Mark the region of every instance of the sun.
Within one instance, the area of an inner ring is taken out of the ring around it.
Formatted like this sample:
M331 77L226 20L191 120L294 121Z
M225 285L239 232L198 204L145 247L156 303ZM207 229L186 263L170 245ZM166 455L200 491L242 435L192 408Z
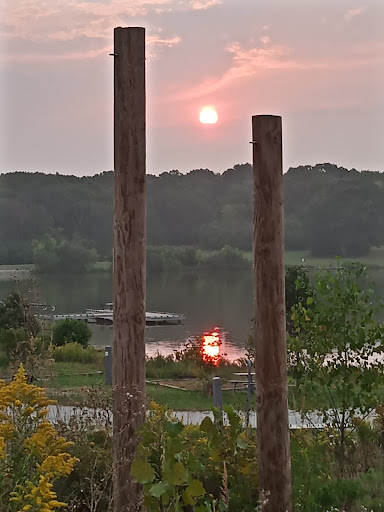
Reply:
M216 124L218 120L218 116L217 112L214 107L210 106L206 106L202 108L200 112L199 119L202 124Z

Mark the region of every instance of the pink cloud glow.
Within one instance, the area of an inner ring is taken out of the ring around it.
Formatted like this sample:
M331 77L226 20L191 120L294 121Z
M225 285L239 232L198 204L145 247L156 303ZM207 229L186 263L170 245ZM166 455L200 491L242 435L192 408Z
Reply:
M214 6L220 5L222 3L221 0L190 0L190 4L194 10L204 10Z
M249 49L243 48L237 41L227 46L226 51L232 55L232 61L228 69L220 76L213 76L204 80L199 84L180 94L179 100L193 99L209 95L223 89L229 88L233 84L247 78L269 74L275 71L285 71L294 70L303 71L326 70L343 70L363 68L374 65L384 65L384 59L383 44L355 45L348 49L349 53L334 57L328 57L312 60L295 55L292 49L281 45L272 45L269 37L262 37L261 41L265 47L257 47Z

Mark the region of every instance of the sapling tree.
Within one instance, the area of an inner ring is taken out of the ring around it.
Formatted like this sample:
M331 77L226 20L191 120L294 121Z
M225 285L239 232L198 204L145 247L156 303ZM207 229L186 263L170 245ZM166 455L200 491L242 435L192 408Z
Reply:
M380 386L383 376L384 327L377 319L377 314L384 305L374 295L374 286L367 286L366 268L359 264L353 264L346 267L340 266L335 270L321 270L317 276L312 296L291 308L291 320L294 327L293 332L288 341L290 370L296 381L298 394L305 412L317 410L323 417L323 421L337 431L336 446L341 477L345 472L346 442L354 428L356 416L365 417L372 411L380 400Z

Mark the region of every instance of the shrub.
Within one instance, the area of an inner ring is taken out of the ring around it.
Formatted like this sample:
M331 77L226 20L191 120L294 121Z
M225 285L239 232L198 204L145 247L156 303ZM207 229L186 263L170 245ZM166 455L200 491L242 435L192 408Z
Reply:
M201 263L201 268L209 270L249 270L251 267L251 263L247 259L243 257L242 253L238 249L230 247L226 245L221 250L210 255L205 257Z
M44 390L33 385L28 384L24 369L21 365L13 380L8 384L0 380L0 509L10 512L20 511L49 512L62 507L66 504L58 501L56 493L52 490L54 482L59 478L69 476L78 460L67 452L70 445L65 438L59 435L47 418L48 411L47 406L56 403L47 399Z
M53 349L53 357L56 362L76 362L84 364L94 364L101 365L103 361L104 357L104 352L93 347L84 347L78 343L74 342L69 342L64 345L58 346Z
M140 434L142 439L137 456L132 465L132 474L143 486L145 506L147 510L172 510L193 510L198 511L231 510L254 511L258 496L257 481L255 434L250 431L243 431L241 420L229 406L226 410L229 426L224 425L220 413L216 410L214 423L208 416L203 420L200 426L185 426L173 419L171 413L164 408L152 404L146 423L142 426Z
M57 491L68 504L68 511L101 512L112 512L112 427L111 398L105 390L97 389L87 390L85 398L86 406L72 407L71 417L64 421L58 422L57 429L63 436L72 442L69 452L79 460L70 476L64 479L60 479L56 484Z
M88 346L92 333L87 323L81 320L68 318L61 321L56 324L53 329L53 336L52 341L55 346L61 346L67 343L75 342L79 344L84 347Z

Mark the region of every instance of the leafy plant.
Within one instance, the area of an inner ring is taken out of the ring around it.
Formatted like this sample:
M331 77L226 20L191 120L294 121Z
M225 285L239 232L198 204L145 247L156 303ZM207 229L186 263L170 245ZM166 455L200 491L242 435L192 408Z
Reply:
M383 372L383 366L378 356L383 352L384 326L377 321L375 315L382 306L374 307L373 289L363 290L358 283L366 276L366 269L357 263L347 267L338 267L335 272L323 269L317 276L312 296L308 296L305 302L292 307L291 318L294 328L294 335L289 337L290 363L291 372L296 381L298 393L302 395L303 412L318 410L322 416L324 422L336 429L338 435L335 441L341 477L344 475L346 450L348 438L355 427L353 422L356 415L366 416L378 404ZM305 396L319 388L323 391L323 401L305 401Z
M254 510L254 505L257 501L257 474L255 469L256 459L255 441L251 434L243 431L241 420L229 406L226 411L229 425L224 425L220 412L215 411L215 422L206 417L200 426L186 426L172 418L171 412L152 403L149 417L140 432L141 440L136 458L132 465L132 474L143 487L145 505L148 511L176 511L193 510L201 512L218 510L223 511L237 508L241 503L241 511Z
M58 422L57 429L65 438L72 442L68 452L79 460L71 474L67 478L58 480L54 487L68 504L68 510L94 512L105 512L112 511L112 425L111 398L107 392L99 388L95 388L86 392L85 403L72 408L70 417Z
M97 364L101 367L104 360L104 351L99 350L93 347L83 347L80 343L74 342L68 342L66 344L54 347L52 353L53 359L57 362L75 362L85 364Z
M61 346L70 343L74 342L79 344L84 347L87 347L92 335L92 333L87 323L81 320L72 319L71 317L56 323L53 329L53 334L52 341L55 346Z

